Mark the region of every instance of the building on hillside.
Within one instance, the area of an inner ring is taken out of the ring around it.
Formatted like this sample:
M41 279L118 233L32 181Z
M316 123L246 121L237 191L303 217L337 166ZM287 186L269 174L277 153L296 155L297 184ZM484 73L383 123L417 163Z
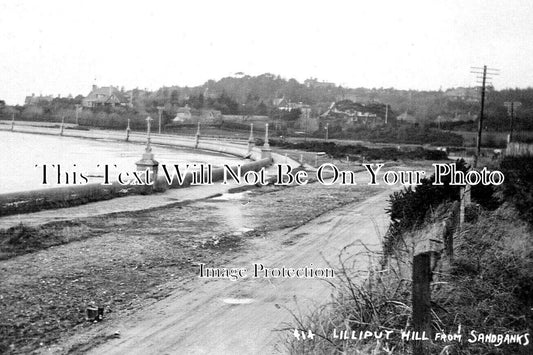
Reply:
M54 100L53 96L50 95L46 96L38 95L40 96L35 96L35 94L33 92L31 96L26 96L25 101L25 105L37 105L43 103L47 103L52 102L53 98Z
M469 88L461 87L449 89L444 92L444 96L448 98L449 100L454 101L458 101L474 103L478 102L480 97L478 88L472 87L467 87Z
M279 98L273 99L272 103L274 107L278 108L284 106L288 104L288 100L287 100L283 97L281 98Z
M290 111L298 109L303 112L303 111L310 110L310 105L305 104L301 102L288 102L286 105L282 106L279 107L280 110Z
M356 112L354 116L350 117L350 122L353 123L358 123L356 122L372 124L380 123L384 120L380 117L378 117L378 115L374 113L366 112L358 112L360 111Z
M349 100L343 100L341 101L332 103L328 109L320 116L327 120L340 120L344 122L344 124L356 124L354 123L369 125L385 124L385 105L372 103L366 105L353 102Z
M335 83L329 82L323 82L325 81L320 82L315 78L311 78L304 81L304 85L309 88L334 88L336 87Z
M465 122L474 121L477 119L477 115L469 113L456 113L453 115L441 115L437 116L437 122Z
M295 109L299 109L303 112L307 110L311 110L310 105L302 103L303 102L291 102L291 101L284 98L280 98L282 99L275 99L273 100L273 104L277 109L290 112L291 111Z
M122 93L124 97L128 99L129 101L130 102L126 105L133 108L135 104L135 103L142 102L144 98L149 98L149 97L152 93L152 92L146 89L142 89L136 88L135 89L129 90Z
M82 100L82 107L92 108L105 106L109 106L113 107L118 106L126 106L131 105L131 100L125 94L121 92L116 88L111 86L107 87L100 87L100 88L93 84L92 90L87 97Z
M200 121L203 122L213 122L217 120L219 120L223 118L221 111L212 109L204 109L200 110Z
M398 116L397 115L397 120L402 122L411 123L416 123L417 121L416 117L410 114L406 111L405 112Z
M192 117L191 109L187 104L185 107L181 107L177 109L176 117L173 120L173 122L181 123L191 121Z
M173 122L182 123L200 122L205 123L211 123L215 121L223 118L222 112L218 110L208 109L203 109L199 110L197 109L193 109L186 105L186 106L177 108L175 119L174 117Z

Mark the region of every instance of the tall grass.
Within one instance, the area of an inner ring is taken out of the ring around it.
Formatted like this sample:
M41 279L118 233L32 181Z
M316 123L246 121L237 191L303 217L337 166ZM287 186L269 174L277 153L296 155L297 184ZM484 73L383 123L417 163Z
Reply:
M493 212L478 208L470 211L478 214L455 237L455 258L453 263L446 259L435 258L433 264L433 279L431 285L432 327L434 332L451 332L462 326L463 341L445 342L429 341L429 354L529 354L533 348L517 344L504 344L498 347L489 343L470 343L466 341L471 330L485 333L508 334L522 334L531 330L533 323L531 308L533 304L533 240L530 227L517 217L517 211L506 204ZM411 265L416 237L421 229L415 229L403 233L403 241L379 268L375 262L368 270L357 269L357 260L370 257L377 261L384 255L366 253L350 254L348 248L343 249L339 257L341 267L336 282L332 283L334 291L330 301L307 315L294 314L294 323L286 329L295 328L303 330L311 329L318 334L314 341L302 341L290 336L286 339L284 350L291 354L407 354L411 351L409 343L401 340L398 333L411 328ZM363 331L394 330L396 335L389 339L346 340L332 339L333 329ZM451 203L438 208L424 225L437 224Z
M391 265L386 269L382 269L373 264L369 269L361 269L357 267L361 259L375 260L380 255L367 251L352 254L350 251L354 245L344 247L339 256L340 269L336 272L337 281L331 283L333 293L330 301L317 308L310 314L305 315L293 313L294 322L284 330L296 329L306 332L310 329L317 334L314 341L296 340L291 333L285 340L283 352L293 354L390 354L407 351L406 344L392 342L385 339L350 340L334 339L333 332L346 331L355 331L356 335L361 331L393 331L397 333L409 327L411 308L406 299L409 299L410 277L402 273L404 268L397 265Z

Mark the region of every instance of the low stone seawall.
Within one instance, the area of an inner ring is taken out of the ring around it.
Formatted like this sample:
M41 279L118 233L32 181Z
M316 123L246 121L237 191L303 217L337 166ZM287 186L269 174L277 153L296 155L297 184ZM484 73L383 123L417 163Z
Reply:
M34 212L46 209L51 209L75 206L97 201L105 200L130 194L143 193L143 186L123 186L117 183L110 185L104 185L97 183L90 183L92 184L83 185L60 187L37 190L9 193L0 195L0 216Z
M67 207L134 194L147 194L173 188L180 188L190 186L193 174L187 173L181 186L176 179L169 185L160 171L155 188L144 185L122 185L117 182L110 185L95 183L84 185L50 188L46 189L4 194L0 194L0 215L7 215L33 212L41 210ZM251 170L257 171L274 163L283 163L296 167L300 165L298 162L275 153L271 153L271 158L262 158L262 153L260 147L254 147L250 150L246 142L236 143L211 139L181 136L161 135L154 134L151 138L152 144L179 147L185 147L228 154L250 159L253 161L240 165L241 174ZM126 141L126 133L118 131L82 130L69 129L59 130L55 127L15 126L12 130L10 126L0 125L0 130L22 133L54 135L90 139L105 139L117 141ZM129 134L128 141L142 144L146 142L146 136L136 132ZM223 179L224 168L217 168L212 170L212 181L218 181ZM232 171L237 171L237 166L231 166Z
M158 175L156 183L153 186L149 185L122 185L116 182L110 185L103 185L99 183L94 183L83 185L60 187L29 191L10 193L0 195L0 216L34 212L46 209L51 209L69 207L80 205L87 203L135 194L149 194L153 192L161 192L169 189L190 187L193 179L192 173L188 172L184 177L181 185L175 178L169 185L165 176ZM241 174L250 171L257 171L270 165L271 159L262 159L240 165ZM223 180L225 168L216 168L212 170L212 182ZM239 168L236 166L230 166L231 170L236 173Z
M222 140L214 138L200 136L197 145L195 137L152 133L151 138L152 144L169 146L174 147L184 147L217 152L224 153L254 160L261 160L261 147L254 147L249 153L247 142L230 142L226 139ZM14 125L13 130L10 125L4 124L0 124L0 130L5 131L11 131L21 133L40 134L70 137L88 139L105 139L126 142L126 132L122 131L100 130L88 130L66 129L62 130L56 127L51 128L47 127L39 127L28 125ZM294 167L301 166L299 162L276 153L271 153L273 163L279 163L288 164ZM146 143L146 134L138 132L130 132L127 142L143 144Z

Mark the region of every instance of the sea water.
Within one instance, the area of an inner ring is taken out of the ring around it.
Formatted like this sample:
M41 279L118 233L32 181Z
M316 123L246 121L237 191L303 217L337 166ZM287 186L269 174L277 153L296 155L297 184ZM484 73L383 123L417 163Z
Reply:
M132 171L136 169L135 162L141 159L145 146L141 144L104 140L83 139L79 138L0 131L1 152L0 157L0 193L34 190L55 186L53 179L48 179L47 184L43 186L43 165L61 165L61 171L74 171L81 172L89 178L89 182L102 182L103 166L107 164L113 167L111 178L114 178L113 172ZM242 160L236 157L184 148L169 148L152 145L152 152L159 163L168 165L179 164L198 164L202 163L217 166L242 162Z

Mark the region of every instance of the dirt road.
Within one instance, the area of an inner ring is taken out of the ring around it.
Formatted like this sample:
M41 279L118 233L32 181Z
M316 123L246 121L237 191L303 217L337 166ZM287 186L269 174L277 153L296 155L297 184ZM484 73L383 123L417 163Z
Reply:
M321 279L271 278L253 278L249 277L234 281L223 279L195 279L187 284L188 291L178 291L171 296L146 308L140 313L121 319L118 324L109 323L107 335L120 329L120 337L108 341L96 348L91 349L91 354L266 354L277 353L276 344L281 336L287 336L288 331L274 331L286 327L291 318L289 310L305 312L312 304L326 301L333 288ZM380 250L379 234L383 234L388 223L385 211L386 201L390 191L386 190L360 203L348 205L325 214L300 227L290 230L277 231L267 238L254 240L249 250L230 265L206 265L210 267L244 267L251 269L253 263L261 263L268 267L304 267L312 264L316 267L326 267L328 262L337 268L339 251L345 246L358 240L371 249ZM368 257L361 257L359 261L362 270L368 263ZM352 254L363 250L363 246L352 246Z

